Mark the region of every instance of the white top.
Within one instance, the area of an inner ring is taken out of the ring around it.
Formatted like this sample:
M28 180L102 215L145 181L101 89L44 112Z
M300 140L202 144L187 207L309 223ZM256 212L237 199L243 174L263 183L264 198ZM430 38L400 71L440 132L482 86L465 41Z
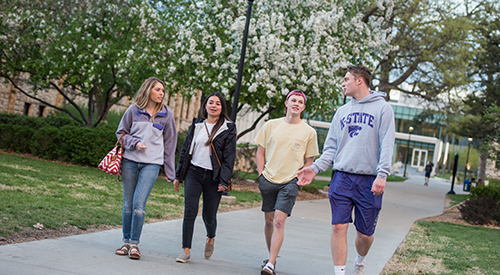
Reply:
M194 145L194 150L191 162L193 165L207 169L212 170L212 166L210 156L210 146L206 146L205 144L207 141L209 136L205 129L201 129L195 138ZM207 129L210 134L215 124L206 123ZM202 128L206 128L203 124Z

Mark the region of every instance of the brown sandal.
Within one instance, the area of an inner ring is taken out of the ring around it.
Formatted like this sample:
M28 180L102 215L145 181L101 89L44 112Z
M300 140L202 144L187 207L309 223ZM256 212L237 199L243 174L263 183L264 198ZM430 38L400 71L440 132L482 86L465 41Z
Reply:
M129 244L123 244L120 248L116 250L115 254L119 255L124 256L129 254L130 246Z
M129 257L130 259L134 259L139 260L141 257L141 255L137 245L131 245L131 247L129 253Z

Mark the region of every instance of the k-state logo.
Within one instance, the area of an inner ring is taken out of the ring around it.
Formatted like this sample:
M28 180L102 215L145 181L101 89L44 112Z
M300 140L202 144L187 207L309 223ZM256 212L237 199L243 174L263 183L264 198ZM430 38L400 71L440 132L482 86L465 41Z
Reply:
M355 135L356 137L362 129L362 127L357 125L349 125L348 128L349 135L352 139Z

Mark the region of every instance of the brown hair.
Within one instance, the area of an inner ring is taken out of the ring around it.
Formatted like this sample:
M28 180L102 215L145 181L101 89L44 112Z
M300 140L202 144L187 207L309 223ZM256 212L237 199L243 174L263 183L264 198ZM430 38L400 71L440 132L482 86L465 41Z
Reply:
M349 72L357 78L361 77L364 81L368 88L369 86L370 88L371 80L371 73L369 69L363 66L348 66L347 69L348 73Z
M220 128L224 122L224 119L228 121L231 121L227 112L227 109L226 102L223 96L218 92L211 92L205 99L202 105L202 109L201 112L202 118L207 119L208 115L208 113L206 109L206 106L210 97L214 96L218 97L221 103L221 112L219 116L219 118L217 122L213 128L205 145L209 146L213 139L215 135Z

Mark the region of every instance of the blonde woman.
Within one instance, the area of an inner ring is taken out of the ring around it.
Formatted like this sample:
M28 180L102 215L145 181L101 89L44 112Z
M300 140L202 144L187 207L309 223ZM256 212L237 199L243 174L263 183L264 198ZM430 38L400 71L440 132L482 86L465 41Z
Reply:
M122 164L123 202L122 220L123 244L115 253L119 255L127 255L132 259L141 259L141 254L138 247L145 216L145 206L149 195L157 179L161 165L163 165L167 180L172 182L175 178L175 151L177 139L177 135L172 111L164 105L164 84L160 79L152 77L144 82L137 93L134 103L127 109L122 118L116 133L117 137L124 133L123 142L124 151Z

